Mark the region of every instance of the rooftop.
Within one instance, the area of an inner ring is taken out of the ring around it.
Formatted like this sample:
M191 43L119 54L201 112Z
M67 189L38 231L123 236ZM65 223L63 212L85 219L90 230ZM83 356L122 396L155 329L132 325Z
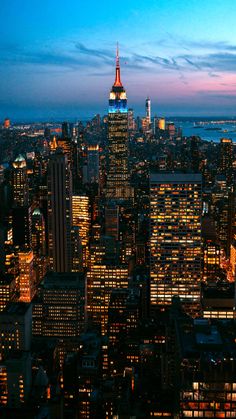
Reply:
M202 176L201 174L189 173L151 173L150 176L150 183L197 183L201 183L202 181Z
M40 285L42 288L47 289L58 289L63 288L61 289L69 288L67 289L80 288L84 288L85 284L85 275L83 272L69 273L61 273L49 272L44 278Z

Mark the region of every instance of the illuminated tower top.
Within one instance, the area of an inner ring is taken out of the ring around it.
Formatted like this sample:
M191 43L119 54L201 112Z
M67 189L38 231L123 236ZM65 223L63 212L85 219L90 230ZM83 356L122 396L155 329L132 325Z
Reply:
M122 84L120 76L120 71L119 54L119 46L117 42L116 58L116 74L114 86L123 87Z
M118 45L117 44L116 59L116 68L115 81L113 85L110 93L109 102L109 113L127 113L127 98L125 89L124 89L121 81L120 72L119 51Z

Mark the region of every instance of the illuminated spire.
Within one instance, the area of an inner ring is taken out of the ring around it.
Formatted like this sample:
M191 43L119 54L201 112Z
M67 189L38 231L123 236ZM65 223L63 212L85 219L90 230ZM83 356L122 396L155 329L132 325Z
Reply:
M116 74L114 86L122 87L122 83L120 77L120 71L119 54L119 46L117 42L116 58Z

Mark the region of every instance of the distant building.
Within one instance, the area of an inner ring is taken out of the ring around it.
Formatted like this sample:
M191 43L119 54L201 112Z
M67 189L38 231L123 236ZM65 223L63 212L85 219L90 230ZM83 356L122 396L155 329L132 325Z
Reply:
M161 117L163 118L159 118L158 121L158 128L161 130L165 130L165 118Z
M128 109L128 130L130 131L134 131L135 129L135 124L134 113L133 109Z
M151 120L151 101L149 97L147 97L145 104L146 116L147 122L149 125L150 128Z
M4 125L3 125L5 129L9 129L11 125L10 119L9 118L5 118L4 123Z

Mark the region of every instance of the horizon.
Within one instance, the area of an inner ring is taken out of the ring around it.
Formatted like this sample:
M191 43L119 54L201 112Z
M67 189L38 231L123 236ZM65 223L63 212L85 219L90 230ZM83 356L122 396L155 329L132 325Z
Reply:
M94 114L89 116L84 116L72 117L64 118L60 117L52 119L43 118L37 119L38 118L32 119L27 119L23 120L23 119L16 120L12 119L7 115L5 119L10 119L11 124L15 125L20 124L46 124L50 123L54 124L58 123L67 122L73 123L90 121L98 114ZM232 115L214 115L216 116L206 115L197 116L191 115L180 115L182 116L174 115L168 115L164 117L167 122L176 121L182 122L207 121L216 121L223 120L227 121L234 120L236 121L236 114ZM153 120L154 117L163 117L163 115L153 115L151 119ZM109 114L100 114L101 118L106 116ZM142 115L134 115L135 118L144 116Z

